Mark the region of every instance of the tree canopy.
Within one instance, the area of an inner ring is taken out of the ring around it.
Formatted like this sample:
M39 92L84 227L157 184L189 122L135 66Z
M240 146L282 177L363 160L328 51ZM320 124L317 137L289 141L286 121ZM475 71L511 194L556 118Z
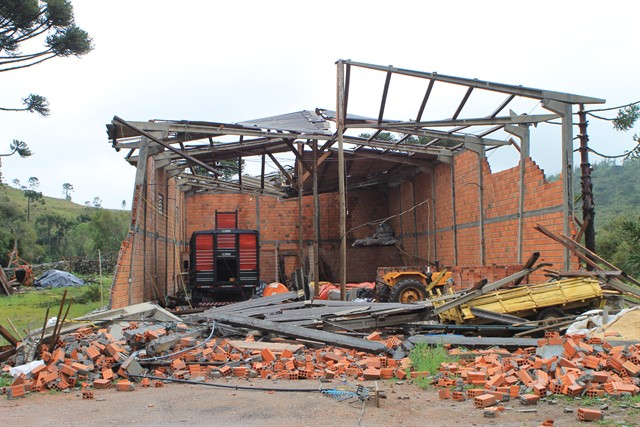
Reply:
M75 23L72 2L65 0L1 0L0 5L0 71L8 71L28 67L45 61L54 57L81 56L90 52L93 48L92 41L87 32L78 27ZM44 46L31 52L23 53L21 49L25 41L42 37Z
M76 25L71 2L66 0L0 0L0 73L30 67L56 57L81 56L90 52L93 48L93 43L88 33ZM49 104L45 97L33 93L22 99L24 107L16 108L0 108L5 111L25 111L38 113L44 116L49 115ZM28 47L28 52L22 49Z

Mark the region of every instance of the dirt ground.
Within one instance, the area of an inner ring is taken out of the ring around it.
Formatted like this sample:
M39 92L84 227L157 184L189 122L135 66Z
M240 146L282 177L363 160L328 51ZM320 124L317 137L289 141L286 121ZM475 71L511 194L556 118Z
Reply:
M439 399L436 390L423 390L412 384L399 382L384 381L378 384L387 395L378 409L373 398L364 404L357 400L340 401L318 392L276 392L228 389L186 384L168 384L159 388L137 389L133 392L118 392L114 390L94 390L94 400L83 400L80 391L31 394L24 398L9 400L4 397L0 399L0 417L2 425L47 426L63 424L72 426L103 425L205 425L228 426L388 426L392 425L411 426L537 426L548 419L553 419L556 426L586 425L575 418L579 402L561 401L554 405L544 402L534 406L523 406L517 401L505 402L506 410L496 418L483 417L483 410L474 408L472 401L460 402ZM316 381L235 380L219 381L212 383L236 386L309 389L332 388L340 382L322 384ZM640 425L640 411L611 405L605 413L605 425ZM565 408L572 408L573 412L565 414ZM373 390L373 383L363 384Z

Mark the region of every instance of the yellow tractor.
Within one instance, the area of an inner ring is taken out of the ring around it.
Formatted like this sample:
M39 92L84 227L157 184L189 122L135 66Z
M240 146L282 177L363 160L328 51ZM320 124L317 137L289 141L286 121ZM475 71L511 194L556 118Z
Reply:
M442 288L452 283L451 272L444 270L438 272L427 266L406 266L404 267L380 267L377 269L376 288L376 292L378 300L404 303L411 303L424 300L428 297L443 295Z

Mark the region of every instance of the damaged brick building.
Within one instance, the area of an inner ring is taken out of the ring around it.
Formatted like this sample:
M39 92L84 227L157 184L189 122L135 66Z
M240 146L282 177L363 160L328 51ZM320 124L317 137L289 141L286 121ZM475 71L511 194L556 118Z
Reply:
M238 228L260 231L259 276L266 283L288 279L299 266L314 277L339 283L374 281L377 267L421 264L438 261L440 265L482 268L486 278L491 268L522 264L534 250L556 270L568 270L576 262L564 247L532 229L537 224L567 235L576 232L571 173L573 169L573 105L605 102L601 99L477 80L338 60L337 111L318 109L235 123L180 121L130 122L117 117L107 126L113 148L127 150L126 160L137 168L130 232L121 249L111 294L112 309L149 300L163 300L187 288L189 239L193 232L215 228L215 211L238 212ZM562 135L557 147L563 161L562 179L548 183L541 168L530 157L529 125L558 120ZM382 83L381 101L372 117L352 115L348 110L357 104L356 72L380 75ZM392 78L418 82L418 88L395 96L416 115L410 122L385 119L385 109L390 109ZM512 145L521 158L516 166L492 174L486 151ZM355 240L371 236L384 218L401 244L397 246L351 246ZM452 86L462 92L452 112L431 107L439 86ZM524 99L541 104L550 114L528 115L506 110ZM462 118L462 111L476 112L469 101L476 95L489 107L488 113ZM232 179L221 178L223 161L232 161L239 166ZM261 171L253 177L242 165L241 158L254 158ZM267 161L277 166L277 173L264 173ZM458 285L469 285L473 277L460 277ZM426 119L430 110L446 119ZM529 281L543 280L543 272L536 272ZM276 158L275 154L290 156L290 164Z

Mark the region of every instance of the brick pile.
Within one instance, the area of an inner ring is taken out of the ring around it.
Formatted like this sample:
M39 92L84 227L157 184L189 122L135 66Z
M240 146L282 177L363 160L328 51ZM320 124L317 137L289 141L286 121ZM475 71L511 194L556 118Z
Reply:
M287 380L312 379L351 379L360 381L386 379L427 378L440 388L439 398L457 401L471 400L476 408L482 408L486 416L494 417L499 415L501 402L511 399L518 400L524 405L535 405L542 398L553 394L594 397L634 395L640 394L640 345L614 346L599 339L585 340L583 336L564 337L552 332L539 341L538 354L544 354L547 346L556 350L558 355L546 358L536 355L536 347L520 349L512 353L505 350L476 351L473 359L462 358L456 362L442 364L436 373L416 371L409 358L397 359L349 349L328 346L320 349L308 349L300 346L298 351L272 343L261 349L251 349L252 345L243 346L224 337L203 341L187 335L192 331L185 325L178 325L170 331L164 328L130 322L123 332L128 339L116 340L106 329L83 328L62 337L51 353L45 348L41 356L45 364L15 379L11 386L0 390L10 398L22 397L29 392L75 389L82 390L82 399L93 399L94 391L113 387L119 391L133 391L137 387L160 387L172 379L202 381L230 378L257 378ZM166 335L174 335L175 344L164 353L168 358L149 358L142 349L149 343ZM388 348L395 349L400 346L402 336L383 337L376 331L366 338L383 342ZM586 420L598 415L583 411L578 415ZM460 349L451 349L451 355L462 354ZM146 373L152 378L139 378ZM254 341L252 335L244 341Z
M306 349L294 352L290 350L275 351L268 348L252 350L233 345L233 341L225 338L214 339L204 342L189 336L180 337L166 354L176 354L159 362L146 355L144 350L137 353L137 362L130 357L136 349L141 349L146 344L168 334L178 334L189 330L186 325L178 325L175 331L169 332L163 327L136 332L143 330L137 322L131 322L123 331L129 339L117 340L105 329L82 328L61 338L53 351L49 352L45 346L42 353L44 364L31 371L28 375L21 375L8 387L0 389L0 393L7 394L9 398L23 397L27 392L60 391L76 388L82 389L84 399L93 399L93 391L113 387L120 391L134 391L139 379L137 375L146 374L166 380L176 379L202 381L227 377L280 379L284 380L350 378L368 380L406 378L410 368L409 357L398 361L392 358L336 347L326 347L318 350ZM368 339L384 341L387 347L394 348L400 345L400 339L394 335L384 339L377 332L370 335ZM144 379L139 384L144 387L162 387L164 381ZM143 369L149 360L162 365ZM136 365L135 372L128 367ZM253 342L253 336L246 339Z
M535 405L540 399L552 395L580 396L598 398L609 397L616 398L640 394L640 344L613 346L607 342L597 338L586 340L584 336L572 336L562 337L557 333L548 333L538 343L538 354L545 354L544 347L553 345L558 355L546 358L536 356L536 347L520 349L512 353L500 349L489 352L477 351L474 360L462 359L454 363L443 363L438 372L432 376L434 385L449 391L440 393L440 398L461 401L472 399L475 407L488 408L510 399L518 399L522 405ZM603 414L582 408L577 415L580 420L586 421L599 419ZM453 349L449 351L453 355L463 354L459 349ZM495 411L489 416L495 416Z
M22 374L16 378L10 386L0 389L0 394L7 394L8 398L22 397L28 392L42 392L50 390L61 391L76 388L81 388L85 399L94 398L91 389L102 389L111 387L114 381L120 378L126 378L126 372L121 366L128 358L132 351L131 341L140 344L155 339L167 333L163 327L156 330L150 329L145 331L144 335L139 334L133 335L131 340L117 340L105 329L86 327L62 336L50 351L46 343L42 347L41 358L44 363L31 371L28 375ZM126 329L132 330L138 327L137 322L131 322ZM187 330L186 325L178 325L178 329ZM8 371L8 365L2 369Z

